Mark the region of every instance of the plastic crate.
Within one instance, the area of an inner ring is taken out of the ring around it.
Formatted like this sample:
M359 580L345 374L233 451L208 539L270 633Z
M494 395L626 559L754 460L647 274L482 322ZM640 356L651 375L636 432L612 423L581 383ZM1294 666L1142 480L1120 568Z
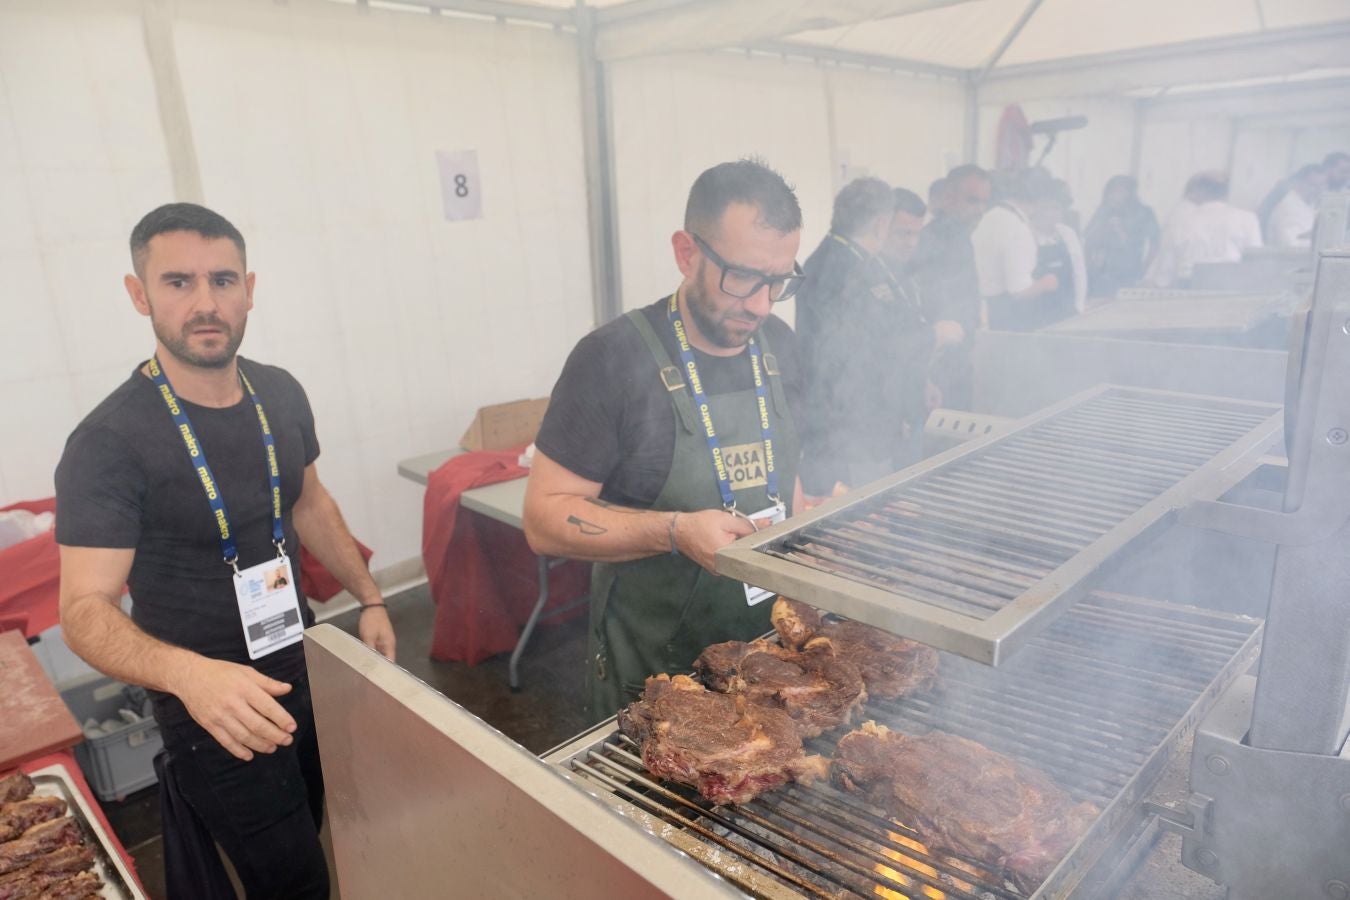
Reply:
M96 796L102 801L124 799L127 795L157 782L152 760L162 747L162 739L158 725L153 719L137 723L128 723L106 735L88 738L74 748L77 760ZM83 724L89 717L101 721L118 718L118 710L123 705L122 684L100 674L61 691L61 696L77 721Z

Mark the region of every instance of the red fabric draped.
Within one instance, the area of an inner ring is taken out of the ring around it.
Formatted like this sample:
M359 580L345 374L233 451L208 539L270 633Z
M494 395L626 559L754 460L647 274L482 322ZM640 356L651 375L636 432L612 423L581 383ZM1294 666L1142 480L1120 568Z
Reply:
M0 632L19 628L28 639L59 623L59 553L53 529L45 533L0 551ZM316 602L325 602L341 590L341 584L302 546L300 554L300 578L305 595ZM55 497L41 500L22 502L0 508L0 512L11 510L26 510L34 513L55 512ZM358 541L358 547L367 562L371 557L372 551Z
M518 528L469 511L460 512L460 495L467 490L526 476L528 471L516 463L522 448L512 450L473 452L455 457L430 474L424 500L422 551L427 575L436 608L431 658L443 661L463 661L471 665L513 648L538 596L538 562ZM571 561L550 573L550 609L569 602L589 591L589 566ZM569 617L582 613L583 606L569 613Z
M15 629L22 630L26 638L32 638L59 622L59 557L53 529L0 551L0 632ZM0 512L12 510L25 510L37 514L55 511L55 498L22 502L0 508Z

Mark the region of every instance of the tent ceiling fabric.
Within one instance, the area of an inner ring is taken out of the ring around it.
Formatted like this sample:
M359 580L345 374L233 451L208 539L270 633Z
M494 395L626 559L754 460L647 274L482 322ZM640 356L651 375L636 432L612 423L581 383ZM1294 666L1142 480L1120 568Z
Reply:
M669 4L669 10L657 15L620 19L602 28L597 40L597 56L606 61L646 55L716 49L780 38L803 31L841 27L964 3L970 0L734 0L730 2L712 2L708 0L687 0Z
M1094 64L1117 66L1135 62L1134 53L1153 64L1170 55L1174 63L1194 51L1217 62L1212 71L1204 64L1157 66L1155 79L1139 66L1071 86L1078 93L1126 95L1155 88L1205 84L1244 77L1274 78L1340 63L1344 30L1350 27L1350 0L1058 0L1042 0L986 77L989 88L1006 79L1035 96L1048 96L1044 77L1056 71L1081 71ZM602 60L742 47L795 46L833 50L836 58L880 58L921 63L973 77L990 62L1030 5L1028 0L587 0L586 5L600 8L601 24L595 49ZM524 5L561 9L574 5L574 0L519 0ZM1249 39L1257 43L1249 71L1242 68L1243 47ZM1307 50L1281 40L1285 31L1293 39L1307 38ZM1011 83L990 92L1001 96L1013 94Z

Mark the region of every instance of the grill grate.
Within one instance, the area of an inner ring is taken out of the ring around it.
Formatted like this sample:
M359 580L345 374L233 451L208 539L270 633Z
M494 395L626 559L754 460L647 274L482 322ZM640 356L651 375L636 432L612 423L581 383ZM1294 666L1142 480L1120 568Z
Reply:
M919 734L935 728L964 736L1047 773L1076 799L1094 802L1104 814L1035 896L1052 896L1078 879L1186 736L1206 699L1214 697L1254 657L1259 628L1257 621L1117 595L1092 594L1035 638L1013 661L996 670L944 653L939 686L933 691L896 701L869 701L864 715L898 731ZM601 791L646 813L646 826L679 845L756 896L944 898L1015 900L1023 896L980 861L930 851L911 828L830 784L794 785L739 807L712 808L688 788L655 782L643 769L636 747L610 722L550 756ZM837 735L808 741L810 752L832 755Z
M997 664L1057 612L1090 589L1090 579L1128 544L1158 526L1192 498L1217 495L1242 476L1264 448L1279 433L1278 409L1267 405L1126 388L1100 388L1025 423L1012 432L947 453L829 505L737 543L718 554L720 572L983 662Z

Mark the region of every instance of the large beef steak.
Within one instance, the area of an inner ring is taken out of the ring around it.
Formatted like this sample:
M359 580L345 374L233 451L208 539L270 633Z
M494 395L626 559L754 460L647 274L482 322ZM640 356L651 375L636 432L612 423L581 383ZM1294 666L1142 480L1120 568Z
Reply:
M718 805L742 803L793 780L807 783L828 774L828 760L804 753L798 729L789 715L780 709L752 704L743 696L713 692L686 675L660 675L647 679L643 696L618 713L620 730L639 744L643 764L655 776L695 787L702 796Z

